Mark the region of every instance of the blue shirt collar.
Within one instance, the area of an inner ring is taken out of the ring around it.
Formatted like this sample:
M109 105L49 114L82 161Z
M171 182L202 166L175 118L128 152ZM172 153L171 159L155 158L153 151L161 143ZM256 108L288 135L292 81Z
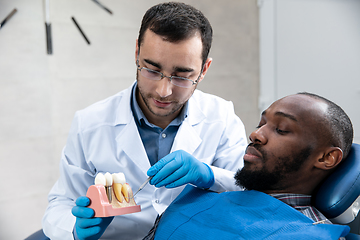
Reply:
M146 118L144 114L138 104L136 98L136 94L135 94L137 87L137 82L136 82L133 87L131 94L131 108L135 119L137 123L141 125L142 123L143 122L150 127L157 127L157 126L149 122ZM188 115L188 102L186 102L182 109L180 113L168 126L180 126L181 124L185 119Z

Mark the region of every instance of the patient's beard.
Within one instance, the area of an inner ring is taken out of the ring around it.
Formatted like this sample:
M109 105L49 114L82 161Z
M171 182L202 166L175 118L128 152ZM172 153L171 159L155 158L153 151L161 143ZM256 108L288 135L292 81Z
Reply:
M288 184L291 173L297 171L301 167L312 151L312 147L308 147L303 149L299 152L292 155L292 159L290 156L276 159L279 164L270 172L267 168L266 170L265 163L262 168L258 170L250 170L246 168L247 164L241 169L238 170L235 175L236 185L244 187L248 190L266 191L267 190L281 190L284 188L284 184ZM268 159L267 153L263 152L259 146L253 145L262 153L264 164Z

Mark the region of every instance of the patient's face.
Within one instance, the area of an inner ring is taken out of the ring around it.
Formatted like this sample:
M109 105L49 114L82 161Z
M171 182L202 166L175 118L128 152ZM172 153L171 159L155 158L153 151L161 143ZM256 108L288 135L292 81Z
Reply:
M235 177L237 184L244 187L249 190L256 190L266 192L269 190L281 190L286 188L285 184L287 178L293 173L299 170L305 161L309 156L312 150L310 146L306 148L300 149L291 156L277 157L272 153L266 152L260 145L256 144L250 143L248 147L255 148L261 154L263 163L261 167L254 168L249 162L245 161L244 168L240 170L236 173ZM275 158L277 158L277 162L273 164L271 170L266 167Z
M266 110L262 114L260 122L256 130L250 135L251 144L250 142L244 157L244 168L238 171L235 177L237 184L241 185L250 190L257 190L265 192L294 192L292 189L302 184L302 180L310 174L313 167L313 163L312 159L316 156L318 143L316 133L323 116L326 110L326 104L304 95L292 95L279 100L274 103Z

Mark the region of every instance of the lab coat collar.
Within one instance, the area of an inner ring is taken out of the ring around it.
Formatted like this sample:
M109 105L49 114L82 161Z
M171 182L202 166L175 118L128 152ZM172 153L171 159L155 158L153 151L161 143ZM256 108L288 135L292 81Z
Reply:
M201 121L205 120L206 117L204 113L203 112L201 105L200 107L199 94L200 90L195 90L193 95L188 101L188 113L187 118L186 118L190 126L194 126L201 122Z
M122 130L121 130L116 138L117 143L128 156L145 174L150 167L150 164L133 116L131 109L130 102L132 85L127 90L122 92L122 98L117 109L116 125L120 127L124 125ZM205 115L201 109L200 102L196 99L198 95L197 89L189 100L188 109L188 115L182 123L174 140L171 152L181 149L191 154L198 148L202 141L199 135L193 127L205 119Z
M129 121L129 124L123 125L123 129L119 133L116 138L118 149L117 155L120 156L122 150L126 154L131 161L135 163L138 168L145 174L150 167L150 163L140 136L135 122L133 118Z
M117 147L119 145L117 154L120 155L121 150L140 168L142 172L146 174L147 170L151 167L144 147L136 125L131 109L130 101L131 97L131 91L136 81L129 88L121 92L122 95L117 108L116 113L116 126L122 128L116 137Z
M121 92L122 96L120 100L119 99L119 104L116 111L116 120L115 124L118 125L131 123L130 122L133 117L133 114L132 114L130 102L131 96L131 91L136 81L135 81L129 88L124 91Z
M171 152L178 150L183 150L191 154L193 154L200 144L201 144L202 140L197 132L195 131L194 126L205 120L206 117L201 108L200 103L197 99L198 93L196 89L193 95L189 100L188 109L188 115L183 122L179 129L174 141Z

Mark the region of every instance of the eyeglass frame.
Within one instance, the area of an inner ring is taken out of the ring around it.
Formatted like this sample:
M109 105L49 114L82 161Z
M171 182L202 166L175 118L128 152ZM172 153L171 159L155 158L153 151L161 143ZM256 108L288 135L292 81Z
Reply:
M194 85L197 84L203 72L204 66L204 65L202 66L201 71L198 77L195 81L187 78L175 76L167 76L165 75L161 72L144 67L140 67L138 58L136 62L137 66L137 70L139 70L141 75L146 78L155 81L159 81L166 77L167 78L169 79L172 84L178 87L185 88L190 88ZM142 69L148 70L148 71L156 73L159 73L161 77L160 79L156 80L148 78L142 75L141 72ZM189 85L189 87L181 86L174 84L172 80L175 77L184 80L186 80L192 82L192 85Z

